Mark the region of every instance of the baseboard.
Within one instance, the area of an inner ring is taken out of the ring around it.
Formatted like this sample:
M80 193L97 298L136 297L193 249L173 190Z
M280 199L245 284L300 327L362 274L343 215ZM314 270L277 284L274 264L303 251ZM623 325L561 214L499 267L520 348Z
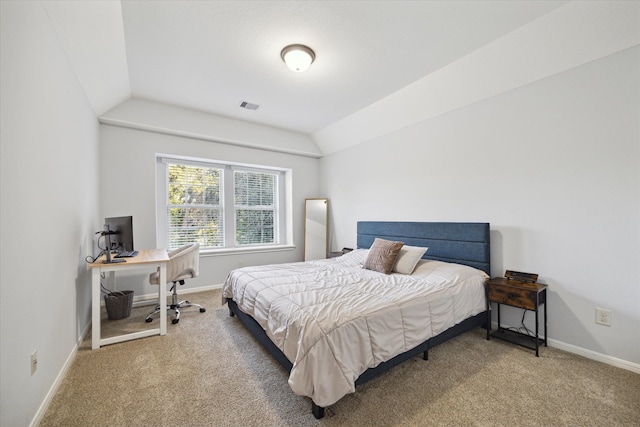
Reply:
M586 349L552 339L548 339L549 346L590 359L627 370L640 374L640 364L634 363L621 359L599 353Z
M134 294L132 307L138 307L150 305L154 305L158 303L158 293L151 293L153 294L148 294L136 296ZM215 285L210 285L193 288L194 287L183 288L179 290L179 295L183 295L193 293L217 289L221 289L223 285L221 284L213 284ZM168 296L170 295L168 292Z
M549 346L561 350L603 363L637 373L640 373L640 364L635 363L603 354L590 350L560 341L548 338L547 341ZM497 330L497 322L492 321L492 330ZM510 326L502 324L502 328Z
M90 329L90 322L89 322L70 353L44 399L35 414L34 417L28 427L34 427L39 426L53 398L57 392L60 385L76 357L79 347L87 335Z
M154 305L158 303L158 296L156 292L151 294L146 294L137 296L134 294L132 305L132 307L137 307ZM223 285L219 284L217 285L211 285L203 286L195 288L185 288L180 290L180 295L210 290L217 289L221 289ZM105 305L104 300L101 300L100 306L102 307ZM170 296L169 292L167 295Z

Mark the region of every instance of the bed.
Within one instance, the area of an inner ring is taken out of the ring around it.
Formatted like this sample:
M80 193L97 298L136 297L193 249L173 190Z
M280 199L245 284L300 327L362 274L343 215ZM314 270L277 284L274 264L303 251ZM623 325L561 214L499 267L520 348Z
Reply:
M404 361L420 355L427 360L429 348L486 323L486 302L484 284L490 273L490 236L489 223L412 222L395 222L365 221L357 223L357 249L341 257L315 261L255 267L245 267L232 271L223 286L222 295L223 303L228 303L231 317L235 315L289 373L289 384L294 392L311 398L313 416L322 418L326 408L347 394L354 392L356 387ZM377 245L376 239L403 243L405 248L428 248L410 274L385 274L363 267L371 247Z

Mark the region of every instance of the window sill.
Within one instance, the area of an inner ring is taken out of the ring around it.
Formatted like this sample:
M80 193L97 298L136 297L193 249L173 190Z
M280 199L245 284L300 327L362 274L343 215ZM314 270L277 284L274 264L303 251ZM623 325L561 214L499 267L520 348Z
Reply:
M212 249L200 250L200 256L203 257L211 256L228 255L242 254L253 253L265 253L269 252L290 251L294 250L296 248L295 245L277 245L273 246L257 246L241 248L230 248Z

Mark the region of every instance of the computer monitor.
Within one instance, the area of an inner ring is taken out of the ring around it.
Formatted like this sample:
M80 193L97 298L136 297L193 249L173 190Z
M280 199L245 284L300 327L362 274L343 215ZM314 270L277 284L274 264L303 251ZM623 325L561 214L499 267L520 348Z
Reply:
M108 230L116 233L105 236L105 242L110 241L111 245L110 249L119 253L125 251L129 252L134 251L133 236L133 221L132 216L125 216L121 217L117 217L105 218L105 231Z

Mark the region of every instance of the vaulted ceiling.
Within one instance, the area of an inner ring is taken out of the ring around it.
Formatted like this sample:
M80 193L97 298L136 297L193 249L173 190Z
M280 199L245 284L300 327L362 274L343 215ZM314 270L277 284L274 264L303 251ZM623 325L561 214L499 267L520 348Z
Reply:
M375 105L453 64L506 37L566 4L561 1L141 1L126 0L121 2L43 2L61 40L98 116L129 98L150 100L212 114L315 136L321 146L323 132ZM306 44L316 52L316 60L305 73L294 73L285 66L280 57L281 48L292 43ZM239 107L242 101L259 104L257 111ZM328 145L324 151L336 150Z
M558 6L557 2L424 2L372 1L321 2L301 1L275 2L271 1L137 2L126 1L121 4L132 96L139 97L310 134L377 101L513 30ZM305 73L295 73L286 68L280 57L281 48L293 43L306 44L316 52L316 61ZM239 107L241 100L261 105L257 111L247 111Z

